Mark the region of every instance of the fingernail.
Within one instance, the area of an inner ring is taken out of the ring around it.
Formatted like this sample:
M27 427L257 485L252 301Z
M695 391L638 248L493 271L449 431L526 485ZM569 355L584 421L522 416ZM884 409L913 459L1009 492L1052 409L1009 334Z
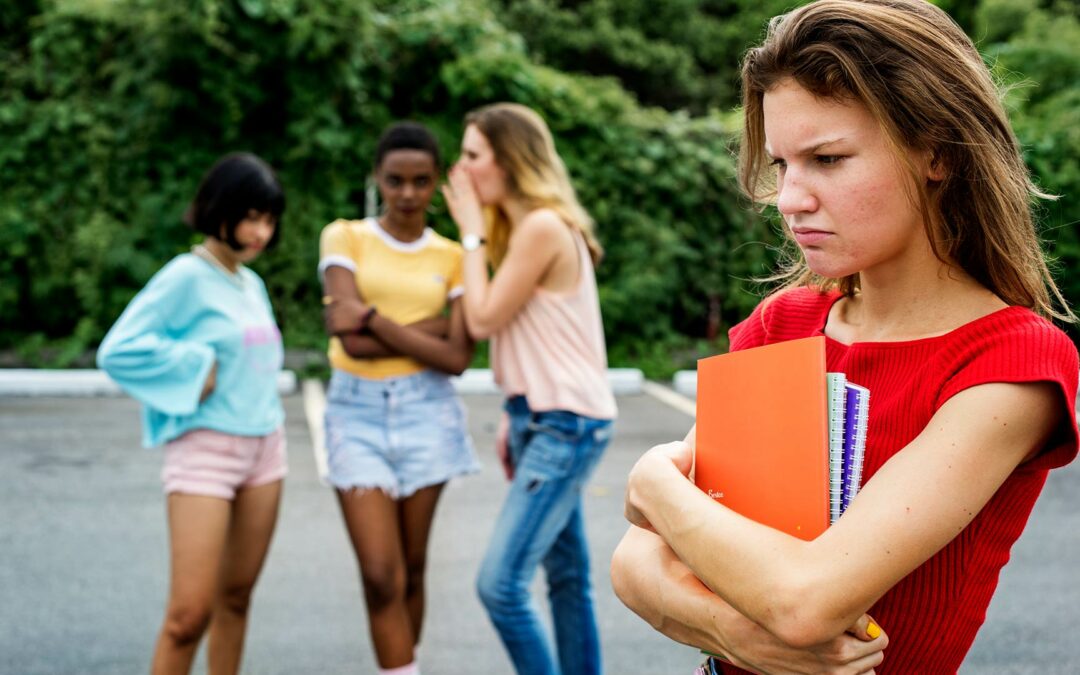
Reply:
M875 622L871 621L868 625L866 631L870 638L874 639L878 638L881 634L881 629Z

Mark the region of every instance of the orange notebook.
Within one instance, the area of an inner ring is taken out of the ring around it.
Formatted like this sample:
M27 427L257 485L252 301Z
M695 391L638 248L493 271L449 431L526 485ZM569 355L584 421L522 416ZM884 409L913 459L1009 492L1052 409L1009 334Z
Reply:
M802 539L813 540L829 526L828 413L824 337L819 336L784 342L707 358L698 361L695 479L697 486L722 504L751 519Z

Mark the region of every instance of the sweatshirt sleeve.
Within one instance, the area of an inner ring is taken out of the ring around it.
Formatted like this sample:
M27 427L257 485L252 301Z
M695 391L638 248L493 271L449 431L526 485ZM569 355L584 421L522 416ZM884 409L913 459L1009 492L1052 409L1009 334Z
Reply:
M207 344L171 337L159 308L175 307L183 294L184 274L171 264L157 274L131 302L107 334L97 352L97 364L127 393L148 407L169 415L188 415L196 411L203 386L215 361L215 351Z

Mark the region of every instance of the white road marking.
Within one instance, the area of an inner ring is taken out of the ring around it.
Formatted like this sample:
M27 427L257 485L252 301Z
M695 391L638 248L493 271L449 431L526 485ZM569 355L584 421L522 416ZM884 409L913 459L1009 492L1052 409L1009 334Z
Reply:
M326 400L322 381L315 379L307 379L303 381L302 390L304 402L304 408L311 440L312 449L319 477L322 481L326 482L328 471L324 432L324 417L326 406Z
M650 381L644 381L642 384L643 391L671 407L692 417L696 417L696 402L668 388Z

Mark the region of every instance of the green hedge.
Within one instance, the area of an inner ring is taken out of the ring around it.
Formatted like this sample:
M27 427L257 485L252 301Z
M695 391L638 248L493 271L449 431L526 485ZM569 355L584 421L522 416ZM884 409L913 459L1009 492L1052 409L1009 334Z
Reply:
M20 0L0 7L0 273L0 348L38 365L68 365L94 347L131 297L164 262L196 241L179 220L202 174L215 158L230 150L254 150L278 168L289 194L281 247L255 263L269 287L288 347L320 350L323 344L315 267L319 229L335 217L359 217L376 136L390 121L410 117L431 124L453 158L466 111L494 100L515 100L537 108L548 121L608 253L598 273L612 364L642 366L653 376L689 365L700 352L721 348L725 329L746 314L756 301L751 279L769 270L776 233L735 191L732 118L715 112L696 117L640 106L616 79L569 74L537 64L521 36L505 27L488 0L198 0L172 4L153 0ZM1066 92L1018 103L1018 127L1044 186L1066 196L1047 210L1056 253L1066 268L1080 260L1075 228L1078 201L1076 87ZM1076 66L1074 38L1059 61L1037 50L1040 26L1031 26L1003 37L997 52L1001 64L1040 59L1038 66L1070 78ZM444 208L436 203L436 228L452 233ZM1080 278L1065 280L1071 298L1080 299Z
M584 202L595 216L609 254L599 273L613 363L649 358L653 370L669 370L693 358L693 336L706 335L708 310L713 304L712 331L736 320L754 303L741 281L767 269L767 251L742 242L771 239L771 232L751 216L733 190L730 129L716 116L695 119L641 108L612 80L573 76L529 63L521 38L503 28L485 2L217 1L176 4L144 0L105 3L49 3L31 20L23 41L9 50L0 113L0 172L19 179L0 185L0 246L8 253L0 264L0 347L20 348L25 357L63 365L96 343L130 298L164 261L194 241L179 219L202 173L218 155L233 149L253 149L279 168L289 199L280 248L255 264L268 283L289 347L318 348L323 344L315 269L319 228L334 217L359 215L373 145L379 131L392 120L410 116L432 124L453 156L465 111L495 100L516 100L540 109L553 128ZM434 221L445 231L450 223L440 205ZM688 350L678 364L667 357L677 347Z
M1080 82L1080 3L1075 0L1044 2L1037 0L984 0L975 16L975 34L986 36L982 47L999 79L1008 86L1007 100L1016 131L1024 146L1025 159L1041 188L1058 199L1040 204L1041 233L1054 265L1057 281L1076 312L1080 313L1080 243ZM1080 339L1080 326L1067 326L1075 341Z

